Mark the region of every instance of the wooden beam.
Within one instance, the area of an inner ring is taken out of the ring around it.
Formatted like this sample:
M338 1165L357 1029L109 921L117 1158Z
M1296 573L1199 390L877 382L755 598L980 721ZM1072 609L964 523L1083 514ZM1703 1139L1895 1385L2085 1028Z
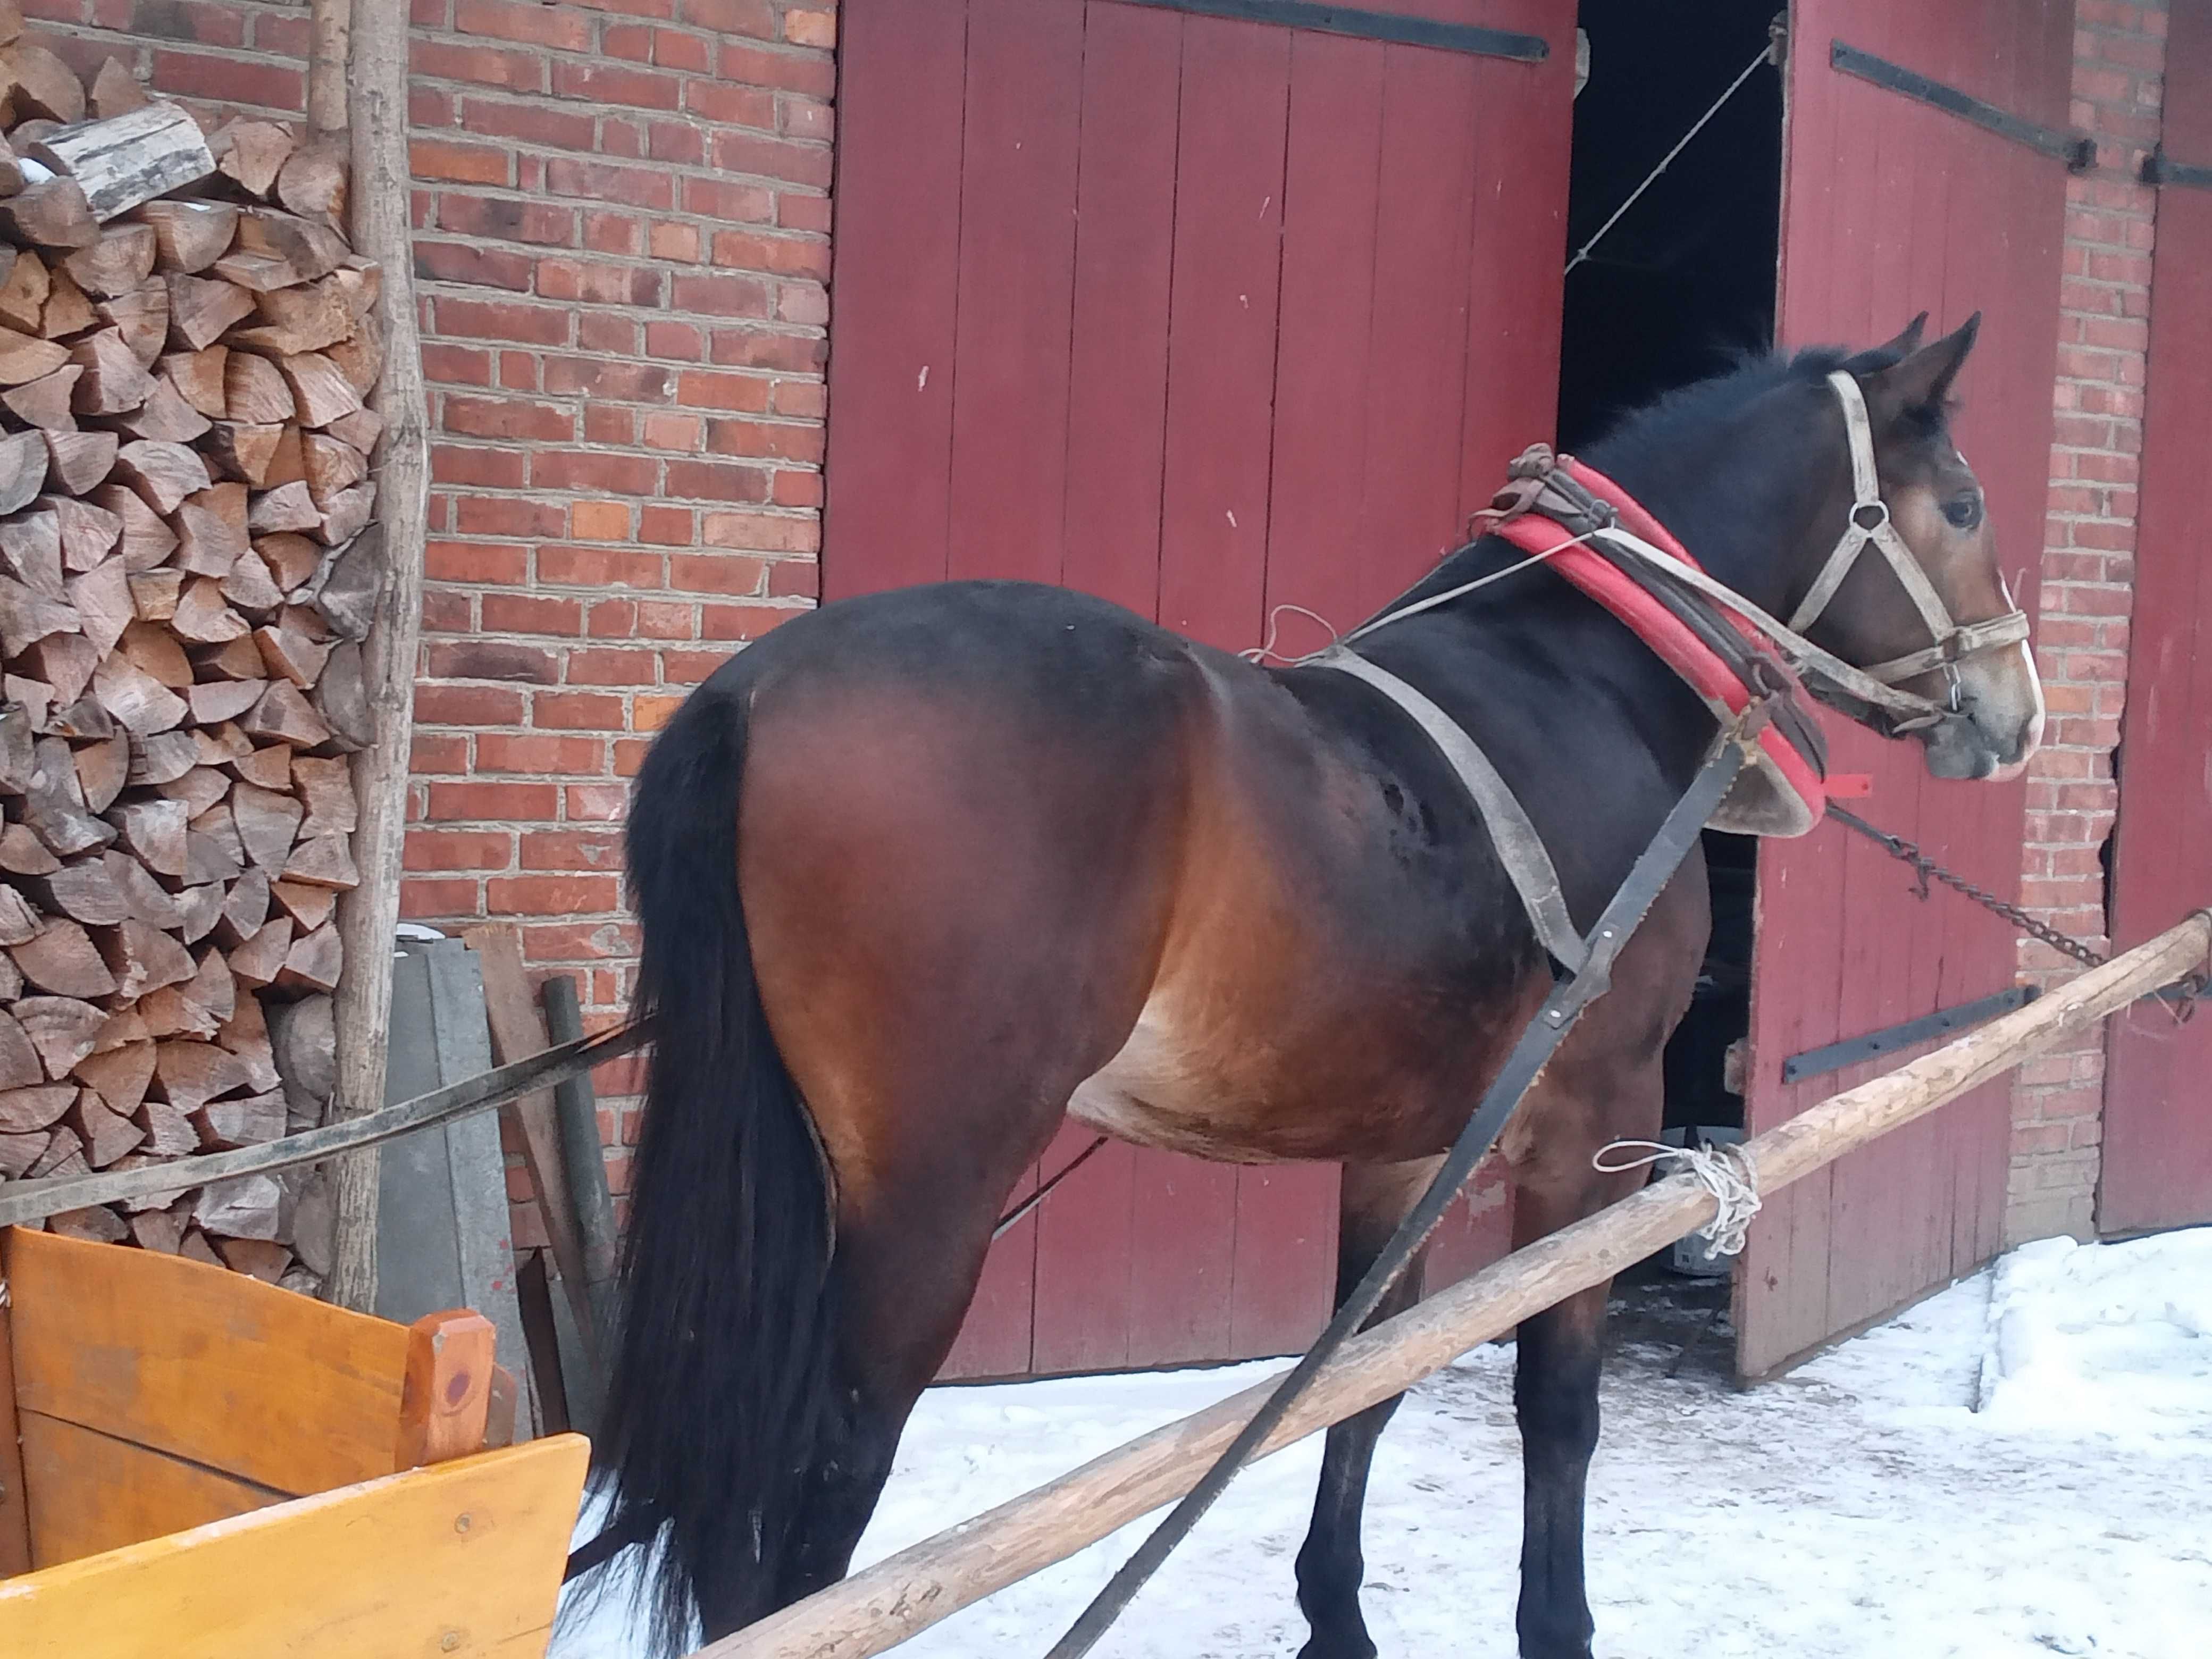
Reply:
M363 672L375 737L352 758L359 819L352 849L361 883L340 901L338 927L352 972L343 975L335 998L337 1084L330 1115L334 1122L374 1110L383 1103L391 979L387 967L398 916L428 505L428 435L409 223L408 11L398 4L368 6L351 30L349 101L352 238L356 252L380 264L388 356L372 402L385 427L374 464L390 574L386 600L364 645ZM333 1267L325 1293L343 1305L365 1310L374 1306L378 1160L359 1152L338 1160L332 1170L337 1223Z
M0 1580L28 1571L32 1560L27 1498L19 1437L19 1423L12 1358L11 1313L8 1306L0 1306Z
M393 1466L404 1469L472 1454L483 1446L492 1394L495 1331L489 1320L479 1313L460 1309L427 1315L410 1326Z
M887 1650L963 1607L1075 1553L1188 1491L1275 1387L1272 1378L1096 1458L1067 1475L919 1543L702 1650L694 1659L858 1659ZM1675 1175L1540 1241L1346 1343L1265 1444L1263 1455L1379 1403L1533 1315L1605 1279L1714 1218L1715 1199L1687 1175ZM2212 941L2212 916L2200 911L2147 944L1904 1067L1818 1103L1794 1120L1745 1144L1761 1192L1771 1192L1966 1093L2203 964Z
M352 0L311 0L309 61L305 107L311 140L342 139L349 123L346 82L349 61Z

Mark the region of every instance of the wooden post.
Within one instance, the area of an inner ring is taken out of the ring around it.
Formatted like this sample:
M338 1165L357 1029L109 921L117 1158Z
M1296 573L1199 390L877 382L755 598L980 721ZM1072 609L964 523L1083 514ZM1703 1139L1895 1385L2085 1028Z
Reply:
M352 0L311 0L309 63L305 109L312 142L333 138L342 142L349 125L347 89Z
M886 1650L974 1601L1072 1554L1187 1492L1274 1388L1273 1378L1123 1445L1053 1482L918 1544L702 1650L694 1659L859 1659ZM1346 1344L1266 1443L1263 1455L1389 1398L1484 1341L1705 1224L1717 1212L1714 1198L1687 1175L1673 1176L1504 1260ZM1744 1146L1762 1192L1771 1192L1976 1088L2203 963L2212 942L2212 916L2201 911L2147 944L1902 1068L1825 1101Z
M390 579L365 645L363 674L375 735L352 763L359 820L353 848L361 883L339 904L339 926L350 971L343 974L335 996L337 1079L332 1117L358 1116L383 1104L392 939L398 915L427 516L428 441L409 223L408 10L398 4L370 5L351 33L349 94L353 246L381 266L381 300L389 341L384 370L372 400L385 425L375 463ZM336 1245L327 1295L345 1306L367 1310L374 1302L378 1159L365 1152L343 1157L335 1164Z
M404 1470L473 1453L483 1448L493 1393L495 1334L491 1322L480 1314L464 1310L427 1315L410 1326L394 1467Z

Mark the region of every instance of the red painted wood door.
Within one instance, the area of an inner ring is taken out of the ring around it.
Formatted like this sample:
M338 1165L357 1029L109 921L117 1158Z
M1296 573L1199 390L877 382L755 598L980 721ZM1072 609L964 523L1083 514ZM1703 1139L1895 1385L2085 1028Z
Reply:
M2111 928L2116 947L2138 945L2212 894L2212 644L2203 636L2212 605L2212 189L2176 183L2161 189L2158 204L2130 666L2120 752L2121 803L2112 850ZM2142 1003L2110 1023L2098 1226L2116 1233L2212 1221L2212 1114L2204 1109L2204 1079L2212 1074L2212 1018L2177 1025L2164 1007ZM2212 170L2212 5L2175 6L2167 50L2163 149L2172 162Z
M1393 11L1543 35L1552 51L1539 64L1231 20L1122 0L848 0L842 10L823 584L827 599L946 577L1015 576L1082 586L1225 648L1261 644L1272 607L1297 603L1346 628L1428 568L1522 446L1552 430L1573 58L1571 0L1394 0ZM1223 1359L1294 1350L1326 1316L1334 1247L1334 1170L1314 1166L1236 1169L1112 1146L996 1246L949 1374L1001 1375ZM1462 1261L1499 1237L1494 1190L1449 1243ZM1279 644L1294 652L1323 641L1313 623L1285 615ZM1042 1163L1049 1173L1089 1139L1071 1126Z
M1938 331L1984 312L1979 343L1962 381L1959 441L1984 485L2008 580L2033 612L2048 477L2066 174L2061 161L1831 65L1837 40L2053 129L2067 124L2072 46L2070 0L1799 0L1791 9L1778 331L1784 343L1868 343L1890 337L1923 308ZM1832 823L1800 840L1765 843L1759 862L1747 1121L1753 1132L1772 1127L1819 1099L1911 1057L1910 1050L1787 1086L1780 1074L1789 1056L1996 993L2015 981L2015 944L2008 928L1952 894L1917 898L1908 870ZM1771 1197L1757 1222L1735 1281L1740 1371L1760 1376L1970 1268L1999 1248L2007 1178L2009 1089L2000 1082ZM1887 742L1829 718L1833 769L1873 775L1864 813L1998 894L2017 896L2025 786L1928 778L1917 744Z

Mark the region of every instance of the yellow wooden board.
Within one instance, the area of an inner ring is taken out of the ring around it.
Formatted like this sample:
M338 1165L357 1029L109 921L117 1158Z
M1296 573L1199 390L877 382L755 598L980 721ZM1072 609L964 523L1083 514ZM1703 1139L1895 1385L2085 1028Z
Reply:
M449 1656L529 1659L544 1652L588 1459L587 1442L568 1434L301 1499L0 1583L0 1652L11 1659L161 1659L219 1655L223 1659L449 1659Z
M33 1411L21 1417L22 1460L29 1502L33 1565L41 1569L257 1510L296 1495L248 1484L212 1470Z
M5 1237L18 1405L285 1492L317 1492L392 1472L409 1337L405 1328L333 1307L186 1259L10 1229Z

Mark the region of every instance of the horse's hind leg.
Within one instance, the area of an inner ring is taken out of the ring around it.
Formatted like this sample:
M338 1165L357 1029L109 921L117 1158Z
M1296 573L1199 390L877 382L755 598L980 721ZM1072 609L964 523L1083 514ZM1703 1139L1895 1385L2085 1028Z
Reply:
M1313 1519L1296 1563L1299 1603L1312 1630L1300 1659L1370 1659L1377 1651L1366 1630L1358 1599L1364 1567L1359 1533L1367 1481L1375 1447L1403 1395L1388 1400L1329 1428ZM1428 1158L1387 1164L1346 1164L1342 1170L1336 1301L1340 1305L1365 1274L1430 1180L1441 1160ZM1362 1328L1414 1305L1421 1293L1425 1253L1417 1255Z

